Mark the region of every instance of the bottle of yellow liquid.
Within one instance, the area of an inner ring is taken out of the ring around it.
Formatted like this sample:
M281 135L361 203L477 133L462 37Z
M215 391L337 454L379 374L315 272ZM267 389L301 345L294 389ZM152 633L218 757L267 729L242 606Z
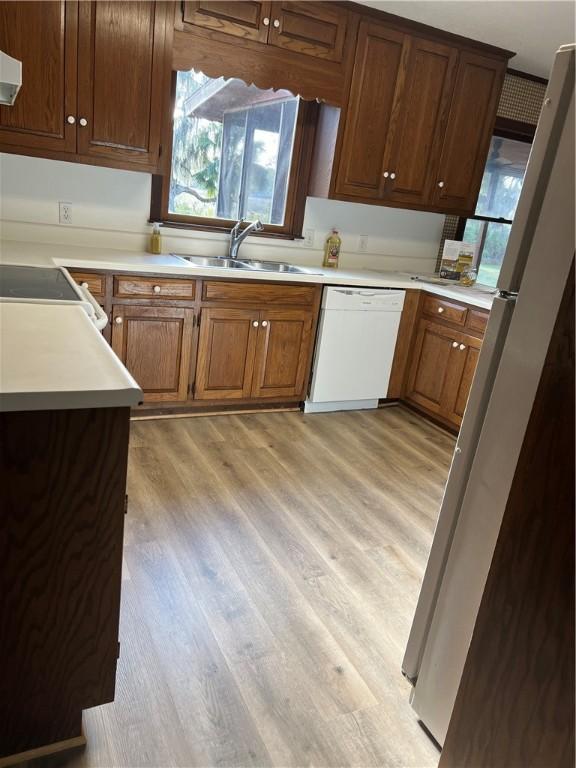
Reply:
M155 254L161 254L162 250L162 238L160 230L160 225L157 221L153 225L153 230L150 236L150 253Z
M324 268L338 268L339 255L341 247L341 239L339 236L337 229L333 228L325 243L323 265Z

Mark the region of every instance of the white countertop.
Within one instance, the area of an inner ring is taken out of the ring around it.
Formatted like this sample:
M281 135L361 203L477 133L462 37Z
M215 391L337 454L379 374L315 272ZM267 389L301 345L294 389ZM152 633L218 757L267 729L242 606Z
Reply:
M464 287L457 285L439 285L410 279L417 276L402 272L382 272L371 270L331 270L309 265L298 265L309 269L312 273L302 274L278 273L195 267L179 256L165 255L155 255L102 248L9 241L2 241L0 245L0 259L5 263L71 267L99 270L173 275L192 277L213 277L237 280L258 280L295 283L302 282L329 285L341 285L411 289L419 289L448 298L452 298L485 309L490 309L495 295L485 286Z
M97 330L83 309L74 305L49 305L13 302L0 304L0 411L20 411L134 406L143 400L141 390Z

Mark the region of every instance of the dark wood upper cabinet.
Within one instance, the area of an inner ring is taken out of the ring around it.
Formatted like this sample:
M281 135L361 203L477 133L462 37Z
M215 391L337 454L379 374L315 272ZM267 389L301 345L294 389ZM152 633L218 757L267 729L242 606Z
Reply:
M385 171L388 175L385 180L384 199L398 203L425 205L432 195L437 177L440 150L453 88L458 56L456 48L419 38L412 38L402 99L401 117L396 124L396 130L391 138L392 144L389 166Z
M272 8L268 39L270 44L296 52L335 62L341 62L343 58L348 14L345 9L324 3L299 2L292 0L288 2L272 2Z
M80 2L78 45L78 152L83 155L122 159L154 168L158 160L160 137L166 4L161 2L123 2L98 0L98 2Z
M23 61L23 85L13 107L0 107L0 150L149 171L157 170L160 148L160 130L164 87L168 88L166 60L167 33L172 22L173 4L165 2L49 0L45 2L0 2L0 49Z
M370 200L382 198L385 179L383 174L390 161L390 137L395 122L398 118L401 94L404 85L408 54L407 35L377 23L363 22L360 26L355 64L348 108L344 117L344 134L335 188L337 194Z
M240 38L244 40L266 44L322 59L331 62L342 62L347 28L348 13L344 8L324 2L300 2L293 0L286 2L250 2L243 0L230 1L212 0L186 0L183 4L182 22L200 29Z
M241 0L226 1L194 0L184 0L182 22L198 27L258 42L266 43L268 36L268 29L270 24L271 2L264 2Z
M360 23L348 102L340 115L337 142L334 137L336 121L326 121L326 129L321 125L317 135L316 155L325 158L330 154L325 149L337 144L329 184L325 159L312 170L312 194L339 199L465 215L472 213L475 207L496 115L498 100L506 67L506 51L484 54L465 48L460 41L453 44L402 28L374 20L364 20Z
M447 212L466 213L474 210L481 182L495 120L498 102L506 67L506 62L465 51L461 56L444 139L434 194L433 203Z
M20 145L41 150L68 151L74 152L76 147L76 128L75 123L77 90L76 85L76 52L78 3L61 0L51 0L44 2L0 2L0 50L21 61L23 70L23 83L14 106L0 106L0 144L13 146Z

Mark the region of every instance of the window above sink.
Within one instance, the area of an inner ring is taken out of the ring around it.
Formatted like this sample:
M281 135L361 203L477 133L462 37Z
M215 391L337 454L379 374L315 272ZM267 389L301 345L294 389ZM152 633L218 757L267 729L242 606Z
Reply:
M162 185L160 211L152 211L151 218L206 229L229 230L238 219L261 220L267 235L300 236L305 196L299 180L304 173L302 151L308 134L305 117L314 107L286 90L264 90L235 78L211 78L196 70L174 72L174 108L169 179L155 182Z

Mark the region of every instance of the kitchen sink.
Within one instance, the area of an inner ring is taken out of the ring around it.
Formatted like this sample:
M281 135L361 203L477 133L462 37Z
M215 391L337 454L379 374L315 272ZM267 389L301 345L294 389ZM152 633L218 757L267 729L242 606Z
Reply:
M248 270L249 268L242 262L235 260L222 257L189 256L177 254L170 254L172 255L184 259L189 262L194 266L201 267L216 267Z
M321 274L308 269L292 265L288 263L280 262L257 260L248 259L243 261L251 269L259 271L266 271L282 273L307 274Z
M192 256L176 254L171 254L187 261L193 266L210 268L214 267L226 269L238 269L248 271L263 271L280 273L303 274L322 274L305 268L282 262L246 259L247 260L238 260L221 257L214 257Z

